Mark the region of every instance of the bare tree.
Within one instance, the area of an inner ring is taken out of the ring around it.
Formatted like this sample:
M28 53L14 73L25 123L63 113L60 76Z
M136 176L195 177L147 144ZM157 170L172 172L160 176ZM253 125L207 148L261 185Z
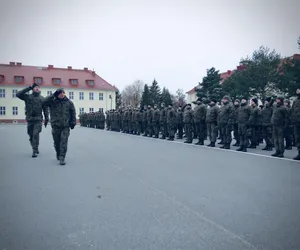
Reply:
M126 86L123 90L121 96L122 94L122 105L127 106L137 107L140 104L143 90L144 86L145 85L143 81L139 80L137 80L132 83L132 84Z
M176 94L174 96L174 105L178 107L179 106L184 106L186 103L186 95L185 95L183 90L182 89L178 89L176 92Z

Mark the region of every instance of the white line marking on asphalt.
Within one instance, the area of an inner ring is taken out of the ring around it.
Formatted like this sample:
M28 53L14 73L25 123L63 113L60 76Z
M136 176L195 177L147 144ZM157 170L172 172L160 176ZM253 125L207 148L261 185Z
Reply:
M182 145L195 147L200 148L204 148L210 150L218 150L224 152L228 152L241 154L248 155L263 157L268 158L275 160L280 160L294 162L298 162L298 161L291 159L287 158L283 158L273 157L270 155L266 155L257 153L247 152L239 152L241 151L223 149L216 147L212 147L202 146L191 144L184 144L183 142L177 141L159 140L161 139L146 137L142 136L138 136L129 134L121 133L121 135L138 138L143 139L151 139L157 141L168 143L177 143ZM109 131L105 130L105 131L102 130L102 132L106 132L116 133L118 132Z
M143 185L147 187L155 192L172 201L178 206L183 208L193 214L200 219L217 228L232 238L236 239L240 241L244 244L253 249L257 250L257 248L249 242L246 240L227 229L215 222L208 218L203 214L201 214L179 201L174 197L169 196L168 194L156 188L150 184L141 179L137 177L133 174L121 167L111 162L111 166L129 176L133 177Z

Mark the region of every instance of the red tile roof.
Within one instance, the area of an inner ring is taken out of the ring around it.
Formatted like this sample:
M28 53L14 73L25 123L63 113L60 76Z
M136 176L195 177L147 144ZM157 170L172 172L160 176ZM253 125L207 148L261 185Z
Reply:
M44 87L65 88L92 89L114 91L117 89L99 76L93 71L86 68L82 69L73 69L69 66L68 68L56 68L51 65L47 67L27 66L23 65L20 63L11 63L9 64L0 64L0 76L4 76L2 81L0 81L0 85L13 86L25 85L26 86L32 85L35 77L39 77L43 78L43 82L39 85ZM23 76L25 80L21 83L15 83L15 76ZM53 84L53 78L61 78L61 83L58 85ZM78 84L74 86L70 84L70 79L77 79ZM87 83L88 80L94 80L94 85L90 87Z

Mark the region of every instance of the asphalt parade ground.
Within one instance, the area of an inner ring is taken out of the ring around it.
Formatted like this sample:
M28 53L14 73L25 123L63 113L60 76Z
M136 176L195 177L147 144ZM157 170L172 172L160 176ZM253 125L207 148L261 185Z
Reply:
M44 128L41 134L40 153L38 158L31 158L31 150L25 125L0 125L0 250L85 250L89 249L102 250L244 250L252 249L281 250L300 249L300 163L291 159L297 154L296 150L286 151L284 159L270 157L272 152L265 152L260 149L249 149L249 153L243 153L215 148L185 144L180 141L173 142L76 126L71 132L65 166L60 166L55 155L50 127Z

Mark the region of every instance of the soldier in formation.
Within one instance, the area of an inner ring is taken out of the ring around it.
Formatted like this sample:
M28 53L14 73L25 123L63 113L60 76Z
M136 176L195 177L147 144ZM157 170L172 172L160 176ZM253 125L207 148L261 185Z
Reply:
M110 110L106 112L106 118L103 114L99 114L99 121L93 113L80 115L80 121L82 126L99 128L104 129L103 123L105 119L107 130L137 135L142 135L146 137L165 139L173 141L177 133L177 139L187 138L183 143L192 144L194 139L198 139L195 145L204 145L204 141L209 139L208 147L215 147L218 138L220 139L221 149L231 149L233 134L235 141L234 146L238 147L236 151L247 152L248 148L255 148L264 141L266 145L261 150L272 151L275 147L274 157L284 157L284 151L292 149L293 144L297 147L298 155L293 159L300 160L300 87L297 91L297 98L291 106L289 101L279 97L274 101L271 97L265 98L263 106L258 106L258 100L255 98L249 100L245 97L237 99L232 102L229 96L224 96L221 101L221 105L217 105L217 100L211 99L207 104L204 99L198 98L195 103L196 105L193 110L191 104L175 109L171 104L166 107L164 103L136 108L128 107L122 107L116 110Z

